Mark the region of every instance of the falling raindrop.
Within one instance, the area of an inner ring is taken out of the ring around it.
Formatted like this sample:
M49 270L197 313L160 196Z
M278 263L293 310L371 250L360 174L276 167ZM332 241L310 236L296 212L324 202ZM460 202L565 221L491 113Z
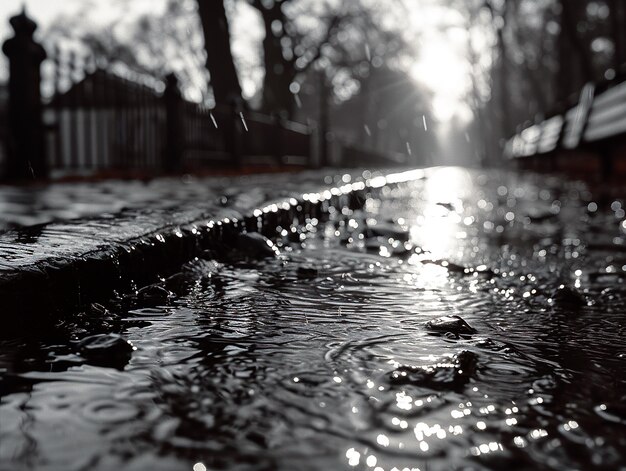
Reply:
M243 113L244 112L240 112L239 114L244 127L245 131L248 132L248 129L247 124L244 118Z
M368 44L365 44L365 56L366 54L367 61L371 61L371 52Z
M366 123L364 126L364 129L367 135L371 137L371 131L368 125Z
M424 114L423 117L423 126L425 131L428 131L426 120L426 118Z
M300 98L298 94L294 94L294 100L296 104L296 105L299 109L302 108L302 103Z
M410 144L407 140L406 145L407 151L409 155L412 155L411 146L410 148Z
M213 114L210 112L209 114L212 122L215 128L217 129L218 127L216 120Z

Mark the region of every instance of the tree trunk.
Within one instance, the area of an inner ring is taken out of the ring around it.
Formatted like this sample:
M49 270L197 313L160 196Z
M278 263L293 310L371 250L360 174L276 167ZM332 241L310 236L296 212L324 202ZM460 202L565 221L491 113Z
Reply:
M478 140L477 153L479 164L482 167L489 165L495 158L499 157L500 148L492 154L490 147L499 147L497 143L497 139L492 130L487 129L487 119L485 119L485 109L480 102L480 94L478 89L476 68L479 62L471 33L467 46L467 55L468 61L471 66L470 78L471 80L471 94L470 107L474 116L474 120L479 128L478 133L480 137ZM474 26L476 19L476 12L469 8L468 29Z
M498 51L500 58L500 109L502 122L501 123L501 138L507 138L512 130L510 115L510 109L511 105L510 101L509 88L508 51L504 36L504 31L508 17L508 2L505 0L502 13L502 22L501 26L497 28L497 41Z
M559 40L559 61L560 69L557 80L558 84L557 89L560 93L559 100L563 104L567 104L571 95L581 89L583 85L594 78L593 69L588 46L580 36L577 30L577 9L584 8L586 4L585 2L575 3L568 0L561 0L561 30Z
M207 59L206 64L210 74L210 81L216 103L221 104L228 104L235 100L242 101L242 94L230 47L230 38L229 27L224 5L222 0L197 0L199 14L204 34Z
M265 76L263 82L262 108L269 113L278 113L285 114L288 119L293 115L295 104L293 95L288 88L295 78L297 73L294 61L286 59L283 55L283 48L281 44L281 35L276 35L272 29L272 23L284 25L286 20L280 3L276 3L272 8L258 8L262 16L265 29L265 37L263 41L263 45Z
M624 43L624 21L625 21L623 5L620 4L622 0L611 0L610 5L611 29L611 34L614 45L613 67L616 72L618 72L626 60L624 48L626 46Z
M495 7L490 1L486 1L484 5L488 10L495 25L497 19L501 19L501 24L496 27L496 47L498 54L498 69L494 76L498 83L497 99L500 117L500 138L507 138L512 131L511 118L510 119L511 103L509 91L509 73L508 50L504 35L504 32L507 27L508 14L510 3L506 0L504 0L501 11L498 13Z

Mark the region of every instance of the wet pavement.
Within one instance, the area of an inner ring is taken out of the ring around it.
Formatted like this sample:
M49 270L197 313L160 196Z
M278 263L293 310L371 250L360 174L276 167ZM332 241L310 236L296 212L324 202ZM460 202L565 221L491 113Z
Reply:
M336 172L331 176L319 171L305 171L292 174L266 174L237 177L195 177L188 175L180 177L158 178L150 180L112 180L25 185L21 186L0 185L0 233L17 228L89 217L97 217L107 214L113 215L125 211L134 211L147 209L175 212L182 208L219 206L239 210L245 210L280 196L316 189L323 185L342 184L342 176L361 177L363 172ZM382 174L382 172L365 172L365 178Z
M359 209L345 208L279 228L271 235L271 246L258 236L233 237L229 244L212 248L155 284L122 292L75 313L68 312L44 332L30 329L0 340L0 469L152 469L201 471L207 469L361 469L365 470L530 469L624 469L626 458L626 287L626 228L623 200L600 198L583 185L542 177L446 168L427 171L426 178L382 188Z
M0 297L3 301L3 318L5 330L53 319L59 309L81 309L91 301L100 301L115 291L148 284L175 271L183 264L210 247L227 244L230 239L245 230L272 233L278 224L287 225L303 223L306 217L315 217L329 207L359 207L368 193L386 185L423 177L423 170L409 170L385 175L366 171L353 174L341 173L329 176L319 171L300 172L296 174L263 175L226 179L161 178L144 184L131 182L100 182L88 190L82 183L74 187L66 184L32 187L5 188L24 196L32 191L47 195L52 203L45 208L31 207L23 202L15 205L14 212L30 219L32 213L48 219L56 214L50 208L65 202L67 220L63 220L57 213L53 222L18 227L0 234ZM106 212L82 218L73 218L86 208L111 207L113 201L123 208L116 213ZM103 204L101 196L108 194L111 201ZM69 195L82 192L82 198L73 198Z

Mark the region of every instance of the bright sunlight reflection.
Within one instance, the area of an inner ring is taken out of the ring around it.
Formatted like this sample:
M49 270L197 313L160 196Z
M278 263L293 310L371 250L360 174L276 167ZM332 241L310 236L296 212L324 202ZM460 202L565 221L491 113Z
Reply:
M468 34L463 17L459 12L445 7L441 2L425 0L418 8L412 8L411 25L419 40L418 56L410 69L411 76L417 81L427 86L433 93L433 112L437 120L444 123L456 117L463 121L470 121L471 111L466 103L470 90L470 68L467 60L468 46Z
M448 258L452 255L451 251L457 246L456 239L463 236L459 229L461 206L462 197L471 191L472 182L467 172L458 169L444 168L433 173L426 184L425 192L428 203L422 214L418 216L416 225L412 229L412 240L414 240L432 255L434 259Z
M438 38L428 43L423 49L418 60L411 68L411 74L414 79L423 83L434 92L433 111L436 118L441 122L449 121L456 115L463 120L468 117L469 110L463 101L467 93L469 74L466 64L460 54L450 42L446 42L444 38Z

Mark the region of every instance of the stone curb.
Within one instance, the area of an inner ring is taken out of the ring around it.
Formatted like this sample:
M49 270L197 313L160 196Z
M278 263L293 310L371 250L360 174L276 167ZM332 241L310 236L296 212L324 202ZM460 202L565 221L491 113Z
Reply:
M303 225L308 217L322 218L332 207L338 210L344 208L357 209L363 206L368 195L384 187L424 178L424 170L410 170L346 184L338 187L323 187L317 191L267 202L259 207L235 210L208 205L203 208L194 208L173 214L164 210L129 211L114 217L104 217L49 224L0 235L0 298L2 302L2 330L6 332L43 325L58 317L59 312L81 309L90 303L109 298L115 290L122 292L157 281L160 276L166 276L207 249L229 245L229 239L244 231L273 235L278 226L288 227L296 221Z

